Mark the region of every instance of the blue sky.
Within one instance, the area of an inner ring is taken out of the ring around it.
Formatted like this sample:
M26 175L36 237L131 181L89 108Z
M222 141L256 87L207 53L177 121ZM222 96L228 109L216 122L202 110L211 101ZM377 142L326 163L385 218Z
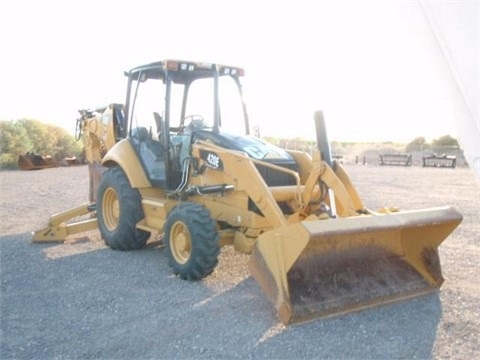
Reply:
M340 141L409 141L420 135L430 139L449 134L456 136L455 118L459 113L457 89L451 86L446 65L436 52L435 45L418 10L418 4L383 1L289 1L263 2L194 0L176 1L52 1L17 0L2 2L0 6L0 39L3 49L0 62L3 75L0 84L0 119L7 120L28 117L60 125L73 132L78 109L124 101L125 85L123 71L144 63L169 58L176 58L233 64L244 67L246 71L244 82L247 103L252 123L259 123L262 135L313 137L313 111L323 109L326 116L330 139Z

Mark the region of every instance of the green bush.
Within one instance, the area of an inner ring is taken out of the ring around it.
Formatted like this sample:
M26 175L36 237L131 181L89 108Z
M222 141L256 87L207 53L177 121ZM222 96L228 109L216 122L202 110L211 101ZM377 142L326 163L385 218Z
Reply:
M432 146L437 147L459 147L458 141L454 138L449 135L445 135L441 137L433 140L432 142Z
M407 145L406 150L408 152L422 151L429 150L434 150L444 148L458 148L459 146L457 140L449 135L445 135L437 139L433 139L431 143L428 143L424 137L418 137L413 140Z
M82 149L82 143L75 141L74 137L64 129L58 126L42 123L41 121L29 119L22 119L13 121L6 121L0 120L0 168L17 168L17 160L19 155L27 152L31 152L43 156L50 155L58 162L67 157L75 156L80 157Z

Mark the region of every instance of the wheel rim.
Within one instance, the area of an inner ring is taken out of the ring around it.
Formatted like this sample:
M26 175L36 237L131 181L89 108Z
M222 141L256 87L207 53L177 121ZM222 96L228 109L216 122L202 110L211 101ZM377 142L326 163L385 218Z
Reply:
M170 232L170 246L172 255L176 262L180 264L185 264L189 260L191 253L191 236L187 226L181 221L176 221L173 225Z
M105 225L109 231L114 231L116 228L119 222L120 211L120 207L118 197L116 191L111 187L106 189L102 201L102 206L103 220Z

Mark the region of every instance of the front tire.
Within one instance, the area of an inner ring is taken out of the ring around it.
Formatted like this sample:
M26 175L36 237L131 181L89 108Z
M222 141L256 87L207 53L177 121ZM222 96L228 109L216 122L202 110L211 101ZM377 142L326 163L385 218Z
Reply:
M219 235L216 229L216 222L211 218L208 210L204 207L198 204L190 202L183 202L172 209L168 216L165 226L165 243L168 262L175 274L186 280L199 280L211 274L218 263L218 256L220 252Z
M132 188L126 176L120 167L111 167L104 174L97 193L97 214L99 230L106 244L110 247L117 250L135 250L145 245L151 233L136 228L136 224L144 218L143 210L141 204L141 196L137 189Z

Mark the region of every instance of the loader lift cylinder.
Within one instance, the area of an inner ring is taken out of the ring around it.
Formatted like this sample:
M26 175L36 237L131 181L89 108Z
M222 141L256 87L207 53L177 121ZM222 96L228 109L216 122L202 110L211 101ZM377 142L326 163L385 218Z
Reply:
M332 160L330 144L328 140L325 121L323 111L319 110L314 112L314 118L316 130L316 137L318 150L321 152L322 160L326 162L330 167L334 169L334 165Z

